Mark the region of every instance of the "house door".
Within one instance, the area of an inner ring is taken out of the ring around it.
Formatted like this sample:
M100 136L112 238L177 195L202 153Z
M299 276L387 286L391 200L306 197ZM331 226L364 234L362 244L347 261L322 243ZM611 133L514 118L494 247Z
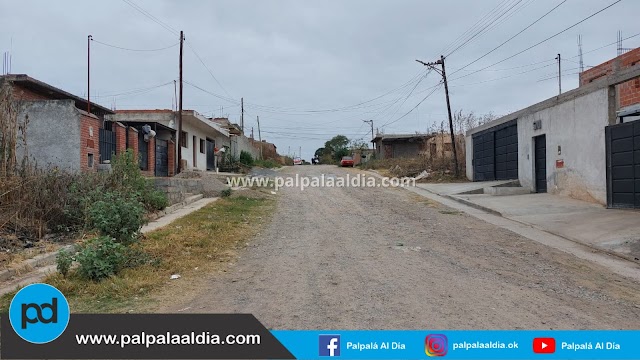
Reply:
M547 185L546 162L546 135L541 135L534 138L534 158L536 193L547 193Z
M206 156L207 170L211 170L215 171L216 166L215 161L215 142L214 140L206 139Z
M155 176L164 177L168 176L168 142L165 140L161 140L156 138L155 141L156 146L155 153Z
M607 166L607 188L608 206L615 208L640 208L640 121L634 121L632 122L619 124L606 127L605 132L606 136Z

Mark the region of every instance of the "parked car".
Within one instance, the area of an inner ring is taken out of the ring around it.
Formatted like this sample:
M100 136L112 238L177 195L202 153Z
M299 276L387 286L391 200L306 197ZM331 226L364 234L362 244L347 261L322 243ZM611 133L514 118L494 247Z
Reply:
M303 161L300 157L295 157L293 160L293 164L296 165L302 165Z
M354 168L355 164L353 157L349 156L343 156L340 162L340 166L343 167L349 166Z

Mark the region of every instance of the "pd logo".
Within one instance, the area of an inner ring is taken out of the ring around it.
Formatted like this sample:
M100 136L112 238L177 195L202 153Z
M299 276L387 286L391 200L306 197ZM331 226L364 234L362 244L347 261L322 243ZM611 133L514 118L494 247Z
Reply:
M426 336L425 341L425 352L427 356L432 357L441 357L446 355L448 351L448 340L445 334L431 334Z
M38 344L42 344L50 342L59 337L64 331L69 323L70 313L68 302L64 296L59 290L52 286L47 284L32 284L20 290L14 297L11 302L9 309L9 317L12 328L22 339L31 343Z
M319 335L319 356L338 357L340 356L340 335Z

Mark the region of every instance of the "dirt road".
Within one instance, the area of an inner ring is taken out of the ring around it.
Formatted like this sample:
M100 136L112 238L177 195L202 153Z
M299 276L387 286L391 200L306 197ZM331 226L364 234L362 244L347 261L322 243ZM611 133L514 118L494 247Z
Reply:
M281 197L273 220L257 238L249 240L249 245L226 273L212 276L205 288L189 303L176 305L169 310L188 308L187 312L235 312L252 313L268 327L276 329L623 329L640 329L640 284L586 261L548 247L472 217L428 201L402 189L380 188L312 188L303 190L287 188L279 191ZM301 166L287 169L282 174L298 172L307 176L355 174L359 170L338 168L331 166Z

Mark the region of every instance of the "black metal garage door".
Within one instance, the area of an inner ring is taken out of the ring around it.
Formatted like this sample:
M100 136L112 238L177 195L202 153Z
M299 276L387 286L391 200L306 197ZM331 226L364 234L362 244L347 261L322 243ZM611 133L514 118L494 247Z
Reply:
M486 181L495 180L495 143L494 138L495 132L489 132L473 137L473 151L474 181Z
M517 125L516 120L488 129L473 136L473 159L474 181L505 180L518 179L518 144Z
M631 122L606 127L607 155L607 173L608 183L607 190L609 207L622 208L640 208L640 121Z

